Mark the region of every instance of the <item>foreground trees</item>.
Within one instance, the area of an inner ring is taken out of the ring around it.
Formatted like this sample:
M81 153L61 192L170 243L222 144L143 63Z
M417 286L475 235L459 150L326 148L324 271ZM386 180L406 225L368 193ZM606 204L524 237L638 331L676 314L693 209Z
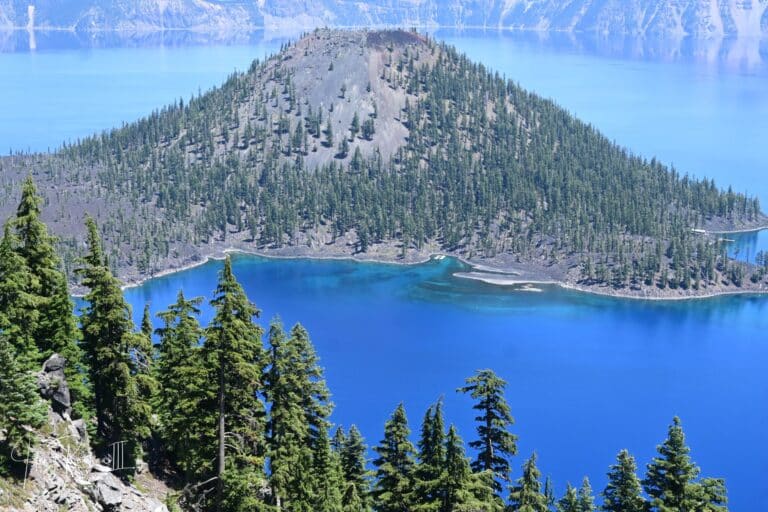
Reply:
M24 250L22 240L7 223L0 244L0 405L0 468L18 469L9 459L23 459L35 442L35 430L45 423L46 409L37 392L34 371L43 356L56 348L74 354L76 368L87 369L87 380L78 370L73 375L83 386L74 406L93 414L93 442L100 451L115 443L124 443L126 457L117 473L127 477L150 436L161 441L158 457L176 470L184 487L178 501L187 510L315 512L549 512L556 501L558 512L591 512L597 509L587 477L578 490L568 485L564 496L555 501L551 484L543 486L535 452L524 464L521 475L512 482L510 458L517 452L511 410L505 396L506 383L490 370L479 370L459 391L475 399L477 431L470 445L478 454L471 464L455 426L446 427L442 399L427 409L414 447L404 405L399 405L385 425L383 441L375 448L374 473L368 472L367 447L356 426L330 434L330 393L308 332L298 323L287 334L279 320L273 320L267 337L256 321L259 313L235 278L231 259L226 258L212 302L214 318L206 329L198 321L202 298L189 299L180 291L175 302L160 314L159 346L151 347L152 321L147 308L139 332L116 278L111 274L95 220L87 218L88 251L78 272L88 292L80 320L81 334L73 332L69 341L57 330L44 327L61 313L37 286L50 265L36 265L34 272L28 262L46 260ZM725 481L702 477L690 456L680 420L676 417L641 483L634 458L624 449L610 469L601 509L612 512L727 512ZM25 186L24 235L41 241L46 230L34 223L34 186ZM42 338L43 332L60 333ZM509 499L503 500L506 485Z

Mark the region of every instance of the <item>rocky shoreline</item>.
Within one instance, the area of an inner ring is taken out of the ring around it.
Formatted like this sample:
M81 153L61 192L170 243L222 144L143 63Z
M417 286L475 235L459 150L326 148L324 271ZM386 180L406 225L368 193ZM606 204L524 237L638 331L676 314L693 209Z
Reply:
M672 301L714 298L731 295L759 295L768 294L768 285L747 280L739 287L732 285L715 284L698 289L661 289L655 285L619 288L604 284L583 284L574 275L574 269L554 265L548 266L532 263L512 261L515 256L506 254L491 258L482 258L442 251L436 246L429 246L419 251L411 249L402 257L400 245L392 243L382 243L371 247L367 253L354 253L350 239L338 243L315 246L288 246L277 249L254 248L243 242L228 245L212 244L200 249L200 253L188 261L167 261L168 265L160 268L150 275L140 275L133 269L123 269L126 273L119 273L125 284L124 289L140 286L151 280L192 269L205 264L212 260L221 260L229 254L239 254L277 259L346 260L364 263L399 265L413 265L422 264L436 258L451 257L470 267L471 271L455 273L456 277L481 281L492 285L513 287L521 291L535 291L531 287L541 285L552 286L583 293L623 299L663 301ZM767 228L759 227L747 231L759 231ZM717 234L735 233L740 231L728 231ZM713 230L707 234L716 234Z

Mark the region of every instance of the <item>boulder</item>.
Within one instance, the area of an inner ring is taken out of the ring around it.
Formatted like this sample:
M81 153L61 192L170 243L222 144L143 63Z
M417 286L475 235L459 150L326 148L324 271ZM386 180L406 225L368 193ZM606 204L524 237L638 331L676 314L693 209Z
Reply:
M116 477L110 473L95 472L91 474L92 491L94 499L107 510L119 510L123 500L123 494L124 484Z
M59 414L68 416L71 412L71 401L69 388L65 377L64 370L66 363L66 359L58 354L53 354L44 362L42 370L38 375L38 386L41 396L47 399L51 400L53 410Z

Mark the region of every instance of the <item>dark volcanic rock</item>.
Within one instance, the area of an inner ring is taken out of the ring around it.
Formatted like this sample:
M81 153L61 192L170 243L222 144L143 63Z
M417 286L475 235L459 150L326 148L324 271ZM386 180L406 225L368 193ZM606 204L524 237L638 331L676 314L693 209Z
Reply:
M38 376L38 385L41 395L45 398L51 400L54 411L62 415L71 413L71 401L69 388L65 377L64 370L66 363L66 359L57 354L53 354L43 365L42 370Z

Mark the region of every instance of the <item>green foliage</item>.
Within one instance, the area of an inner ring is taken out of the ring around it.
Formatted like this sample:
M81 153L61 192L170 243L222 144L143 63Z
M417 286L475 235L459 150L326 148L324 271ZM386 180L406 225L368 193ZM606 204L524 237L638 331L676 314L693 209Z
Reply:
M197 319L202 298L187 299L180 290L176 303L158 315L163 320L163 326L157 330L160 340L156 368L159 390L154 404L158 415L159 434L174 463L179 467L187 484L197 478L201 478L212 470L211 461L215 456L215 450L211 449L215 441L215 416L210 406L214 402L205 362L200 344L203 332Z
M30 450L36 442L36 435L33 429L38 428L47 420L47 408L40 398L38 391L34 374L25 367L23 359L19 357L5 332L0 332L0 399L0 430L5 430L4 440L0 441L0 472L14 464L12 459L22 460L30 455Z
M373 463L376 468L376 482L374 486L373 496L377 512L406 512L410 509L411 495L413 489L415 466L414 455L415 449L409 439L410 432L404 406L400 404L385 425L384 437L380 444L374 449L378 456Z
M602 510L609 512L644 512L646 507L645 501L643 497L640 482L636 474L637 466L634 458L627 450L623 450L618 454L616 464L611 466L608 476L608 483L603 493L603 501Z
M466 379L466 385L457 391L468 394L477 401L473 407L479 413L476 417L478 439L468 444L478 451L477 458L472 462L472 467L476 472L489 471L493 473L495 479L494 488L497 494L502 490L502 482L509 482L511 469L508 457L517 454L516 436L508 430L514 423L510 408L504 396L506 382L497 376L493 371L486 369L477 372L475 376Z
M342 498L342 504L344 512L365 512L370 510L370 485L368 472L366 468L367 462L366 456L367 448L362 436L356 426L352 424L348 436L345 436L341 427L337 430L333 441L335 448L340 454L341 464L345 485Z
M510 489L509 508L510 512L548 512L549 507L546 496L543 494L540 479L541 475L536 465L536 452L523 464L523 474Z
M690 449L685 443L685 438L680 419L676 416L668 430L667 439L657 447L658 454L648 466L646 476L642 483L646 492L650 498L649 509L654 512L681 512L690 510L703 511L726 511L727 499L724 482L718 479L707 478L697 481L700 471L690 458Z
M130 309L123 296L120 283L112 274L104 258L100 239L95 221L90 216L87 220L89 254L83 259L84 265L79 271L84 286L89 290L85 297L87 304L82 313L81 322L84 352L89 372L89 379L93 386L98 437L104 447L116 442L126 442L128 447L127 466L141 450L141 444L151 433L151 410L149 402L153 386L150 374L147 340L143 335L134 333Z
M215 391L215 406L217 441L217 462L216 475L218 479L217 503L220 507L230 497L225 474L236 480L246 495L237 494L238 499L250 503L254 494L263 487L264 479L262 470L265 408L256 393L260 390L265 357L261 339L264 331L253 320L260 312L248 299L233 273L231 259L227 257L211 304L215 310L214 318L205 331L204 358L209 372L209 382ZM227 451L234 452L228 460Z

